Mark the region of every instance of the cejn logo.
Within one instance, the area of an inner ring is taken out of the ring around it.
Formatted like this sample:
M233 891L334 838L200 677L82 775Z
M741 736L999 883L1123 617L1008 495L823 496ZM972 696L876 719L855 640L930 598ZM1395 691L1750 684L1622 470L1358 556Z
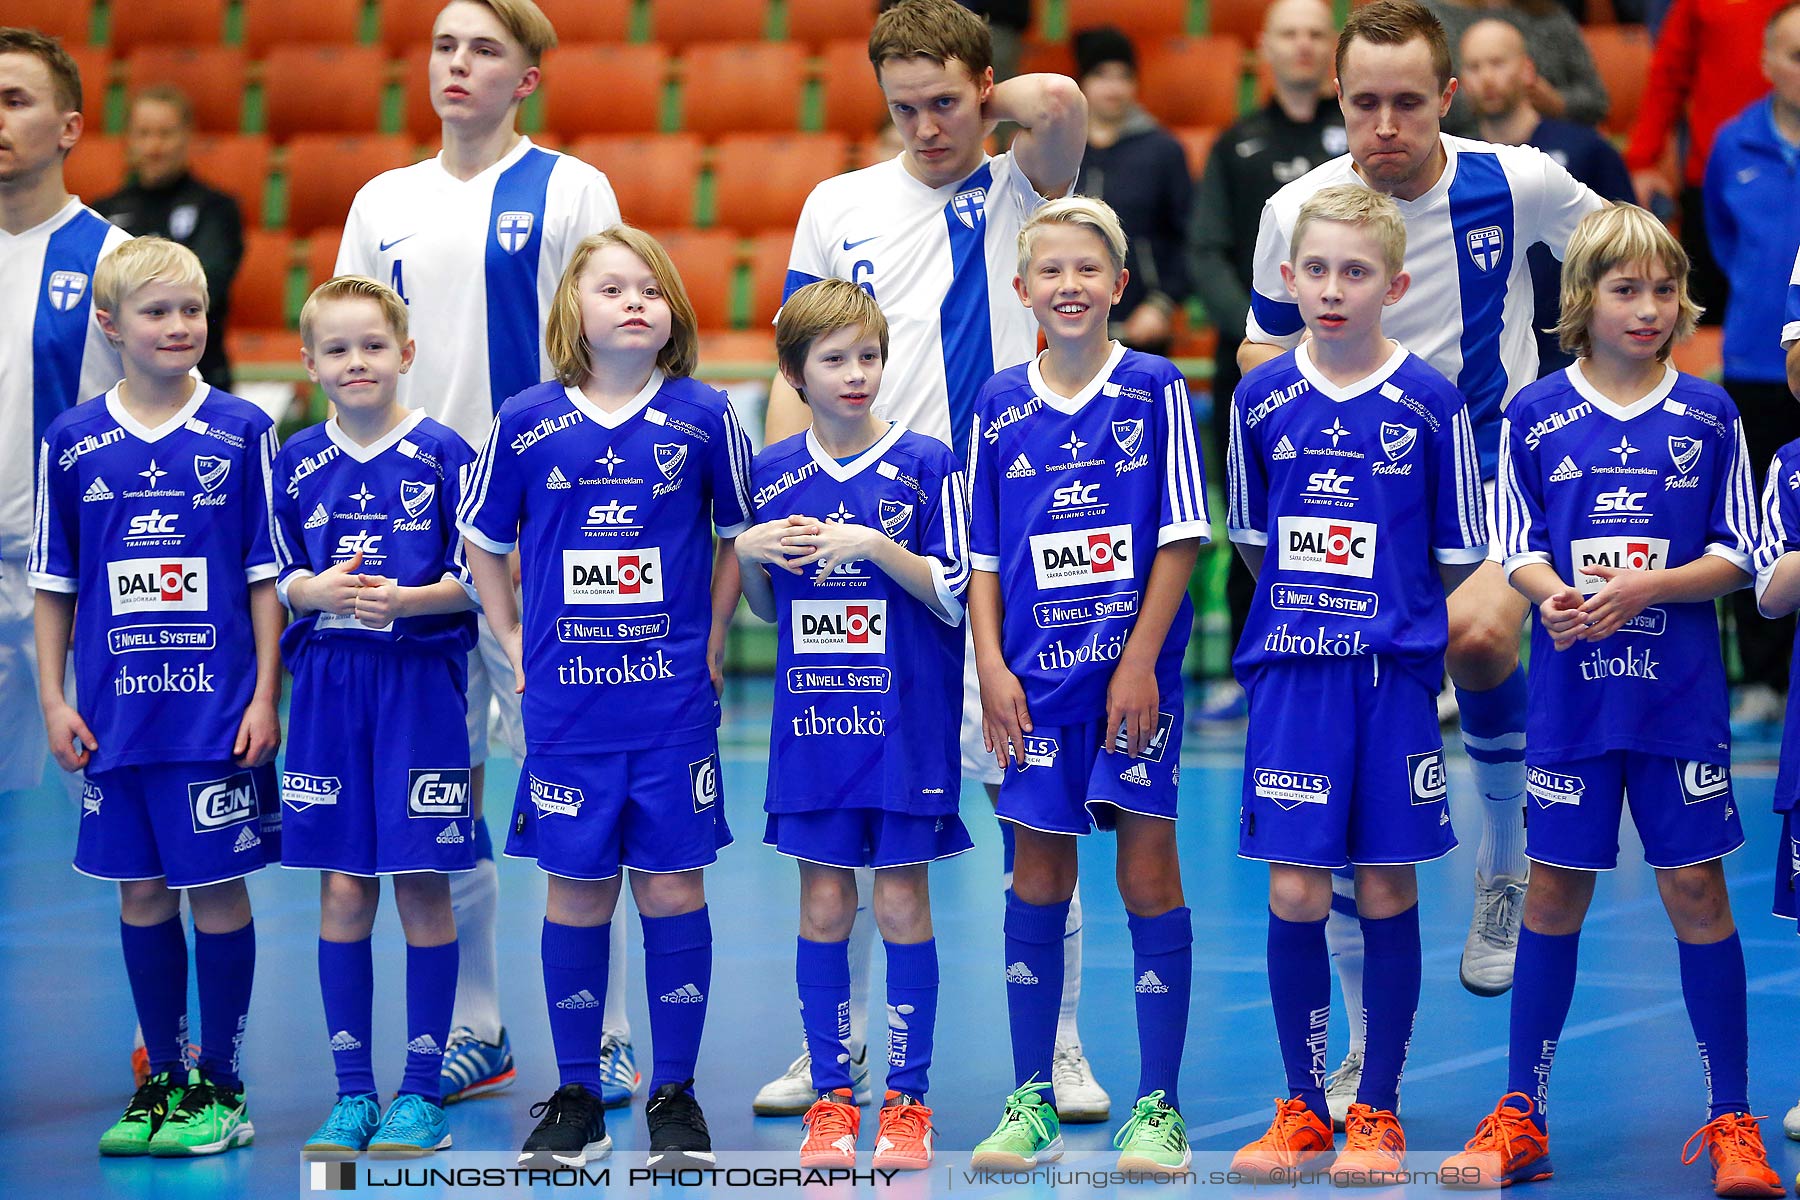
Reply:
M589 550L563 550L564 582L564 603L569 604L594 604L599 605L659 603L664 599L662 566L659 547L641 547L631 551Z
M1282 516L1278 522L1278 562L1281 569L1310 571L1368 578L1372 576L1377 537L1376 525L1368 522L1297 516Z
M1133 578L1132 533L1129 525L1115 525L1102 528L1033 535L1029 538L1036 584L1040 590L1057 589L1097 582L1112 582Z
M1598 565L1621 570L1660 570L1668 560L1669 541L1665 538L1639 538L1623 536L1577 539L1571 542L1571 561L1576 575L1575 586L1585 594L1591 595L1599 591L1604 583L1599 577L1587 573L1587 568Z
M796 601L791 605L793 649L796 654L838 653L857 654L883 654L886 650L886 599L872 599L856 602L834 601Z
M188 784L188 789L194 833L206 833L253 820L258 815L253 777L246 770L218 780Z
M471 815L469 768L439 770L415 769L409 771L408 818L449 819L465 818Z
M116 616L148 612L205 611L207 607L207 561L203 558L141 558L113 561L107 564L112 613Z

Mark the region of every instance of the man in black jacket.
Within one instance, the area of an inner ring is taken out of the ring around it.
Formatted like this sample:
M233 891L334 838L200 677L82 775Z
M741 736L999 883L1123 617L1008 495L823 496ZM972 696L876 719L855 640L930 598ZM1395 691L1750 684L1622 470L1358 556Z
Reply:
M233 381L224 343L230 290L244 251L241 213L235 199L200 182L189 172L188 157L193 122L190 102L174 87L160 86L144 90L132 102L126 132L126 151L131 174L124 189L93 204L97 212L135 236L157 235L177 241L195 252L204 267L210 300L207 347L198 365L205 382L229 392Z

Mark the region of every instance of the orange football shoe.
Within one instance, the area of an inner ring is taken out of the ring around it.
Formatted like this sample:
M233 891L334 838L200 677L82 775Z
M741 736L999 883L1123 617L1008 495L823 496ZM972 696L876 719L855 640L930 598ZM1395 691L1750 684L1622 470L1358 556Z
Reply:
M1323 1120L1299 1098L1277 1099L1275 1118L1263 1136L1240 1150L1232 1160L1230 1170L1255 1182L1281 1182L1306 1163L1332 1150L1334 1146L1333 1130L1328 1120Z
M822 1094L803 1117L807 1133L799 1153L800 1163L803 1167L854 1167L861 1112L850 1089L838 1089Z
M1721 1115L1695 1132L1684 1146L1681 1160L1684 1165L1697 1161L1702 1152L1710 1153L1715 1195L1722 1197L1773 1197L1786 1195L1785 1185L1770 1167L1758 1124L1761 1118L1742 1113Z
M148 1052L145 1046L139 1045L133 1049L131 1056L131 1065L134 1082L134 1087L141 1088L148 1080L150 1074Z
M1439 1183L1450 1188L1491 1189L1550 1178L1553 1172L1546 1133L1531 1114L1536 1110L1532 1099L1515 1091L1503 1096L1493 1112L1481 1121L1474 1136L1466 1143L1465 1150L1444 1160L1439 1172ZM1515 1097L1525 1102L1522 1109L1507 1102Z
M931 1122L932 1110L912 1097L889 1089L879 1113L879 1133L872 1164L877 1169L923 1170L932 1166L934 1131Z
M1395 1114L1388 1110L1377 1110L1368 1105L1353 1103L1348 1110L1345 1121L1347 1137L1346 1146L1337 1156L1330 1170L1331 1181L1338 1186L1386 1186L1401 1182L1400 1175L1405 1165L1405 1137Z

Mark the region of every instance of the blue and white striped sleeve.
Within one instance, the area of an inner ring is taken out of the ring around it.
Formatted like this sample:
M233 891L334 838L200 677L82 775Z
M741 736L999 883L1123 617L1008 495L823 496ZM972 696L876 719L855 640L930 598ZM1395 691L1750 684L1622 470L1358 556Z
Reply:
M1256 446L1252 444L1244 427L1238 397L1235 393L1231 400L1229 435L1226 451L1228 495L1228 537L1232 542L1265 547L1268 543L1267 512L1267 477L1264 465Z
M69 471L63 471L53 479L49 472L51 457L51 439L47 437L40 440L32 544L27 563L27 581L33 589L69 594L76 593L79 585L78 537L79 531L78 515L64 480L73 480Z
M277 535L273 502L273 466L280 445L277 430L271 421L258 439L258 470L254 473L247 489L246 502L251 511L246 514L246 520L252 532L245 563L246 581L252 583L275 579L280 572L280 560L274 545Z
M1254 253L1250 308L1246 323L1246 336L1248 340L1291 349L1300 342L1304 328L1298 305L1288 294L1279 268L1288 255L1288 234L1277 215L1276 198L1272 198L1263 205Z
M1722 558L1736 566L1748 576L1754 574L1753 558L1758 542L1757 504L1747 447L1741 421L1733 414L1729 436L1731 447L1723 479L1713 504L1705 554Z
M965 492L969 508L969 562L971 569L997 573L1000 569L1000 552L998 528L998 487L993 445L982 438L981 429L983 407L979 402L971 419L972 426L968 442Z
M923 508L920 553L929 561L935 592L942 610L940 614L952 625L961 623L964 611L964 597L971 573L968 544L969 516L965 478L947 447L942 460L938 465L941 477L933 489L928 478L922 479L929 496Z
M1786 296L1784 322L1781 338L1782 347L1787 350L1800 341L1800 254L1797 254Z
M733 538L751 526L754 511L750 484L752 456L750 444L728 396L720 393L723 404L723 457L715 456L713 479L713 522L720 538Z
M1508 578L1524 564L1536 562L1554 567L1544 513L1537 492L1537 482L1533 456L1525 446L1523 428L1503 417L1496 493L1497 523L1496 535L1501 543L1504 569Z
M502 417L497 415L488 439L477 460L458 512L458 529L470 542L493 554L508 555L518 544L520 509L520 490L514 477L516 460L504 439Z
M1760 536L1754 558L1755 590L1759 606L1781 559L1791 553L1800 552L1800 469L1789 472L1794 460L1791 452L1800 447L1800 443L1792 443L1777 452L1770 464L1762 500Z
M1446 564L1480 563L1489 553L1489 530L1478 455L1466 406L1459 403L1435 440L1438 457L1432 539L1435 561Z
M1211 530L1207 512L1203 466L1194 430L1192 408L1185 379L1176 373L1163 387L1161 400L1165 439L1163 450L1164 484L1157 544L1159 548L1177 541L1196 539L1202 543L1209 542Z

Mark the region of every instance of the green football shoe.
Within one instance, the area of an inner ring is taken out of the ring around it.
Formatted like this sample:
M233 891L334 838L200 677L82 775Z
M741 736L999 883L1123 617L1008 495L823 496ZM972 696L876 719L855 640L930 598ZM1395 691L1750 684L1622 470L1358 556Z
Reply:
M149 1142L149 1154L159 1157L189 1157L221 1153L253 1143L254 1129L248 1117L243 1092L221 1088L197 1069L190 1069L186 1087L179 1102L169 1114Z
M100 1139L99 1153L106 1156L142 1156L150 1153L150 1143L184 1093L183 1085L175 1082L170 1072L164 1071L148 1078L137 1090L120 1118Z
M1118 1167L1119 1171L1137 1174L1165 1174L1185 1171L1191 1165L1192 1157L1184 1122L1179 1112L1164 1101L1164 1091L1158 1090L1138 1100L1131 1117L1112 1142L1121 1151Z
M1002 1118L995 1132L975 1147L971 1164L974 1170L1007 1171L1032 1168L1040 1163L1059 1160L1063 1152L1059 1118L1052 1104L1039 1093L1052 1087L1051 1081L1037 1082L1035 1076L1007 1098Z

